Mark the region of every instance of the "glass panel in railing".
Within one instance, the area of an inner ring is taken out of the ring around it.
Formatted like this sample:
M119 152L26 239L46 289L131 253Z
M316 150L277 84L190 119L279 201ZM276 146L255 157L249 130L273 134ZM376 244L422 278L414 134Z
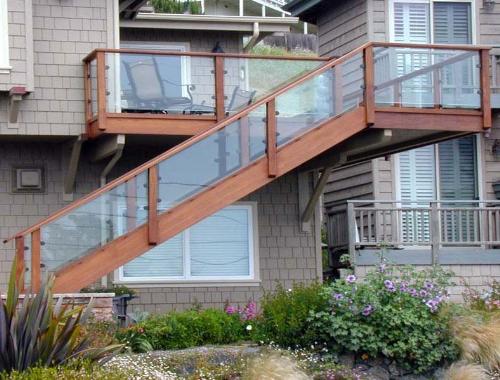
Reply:
M344 62L335 66L333 69L333 79L334 93L333 97L334 101L335 113L337 115L357 107L363 102L364 92L364 81L363 56L360 52Z
M164 53L162 54L106 53L106 68L110 72L107 107L109 112L138 113L202 115L214 115L215 109L214 59L210 57L193 56Z
M101 195L97 198L71 211L67 214L41 228L41 261L47 270L51 272L73 260L77 259L145 223L147 216L147 173L143 173L127 182L119 185Z
M159 164L159 212L167 210L178 204L187 198L200 192L239 169L245 166L264 154L265 140L265 128L262 120L263 114L262 106L245 118L232 123L168 158Z
M333 92L333 70L328 70L314 77L287 91L276 98L277 124L277 144L281 145L293 138L304 133L309 129L317 125L323 121L334 115Z
M375 75L375 98L378 106L397 106L427 108L443 107L452 108L480 108L479 83L478 52L467 50L391 47L380 47L374 49Z
M325 61L310 60L274 59L271 57L266 59L256 58L224 58L224 70L225 72L224 83L225 107L228 114L232 114L242 109L253 102L260 99L276 90L282 86L292 82L296 79L320 66Z
M97 115L97 68L96 59L95 59L90 62L89 68L90 82L91 111L92 115L93 116Z

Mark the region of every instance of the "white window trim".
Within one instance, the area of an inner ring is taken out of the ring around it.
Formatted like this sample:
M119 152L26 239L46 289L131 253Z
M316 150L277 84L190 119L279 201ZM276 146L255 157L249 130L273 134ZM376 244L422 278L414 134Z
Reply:
M0 58L0 73L8 73L13 68L10 66L9 49L9 45L8 22L8 17L7 0L1 0L0 3Z
M257 202L238 202L225 208L245 208L249 211L248 218L249 252L250 250L249 263L249 268L250 272L248 276L214 276L192 277L189 275L190 271L190 262L189 249L185 249L183 253L184 267L184 271L185 275L181 277L157 277L153 278L145 277L138 277L128 278L124 276L123 270L123 266L114 271L114 284L130 284L134 286L147 287L151 285L176 287L203 286L214 286L219 284L225 286L251 286L260 284L259 271L259 251ZM184 231L184 247L189 247L187 241L189 238L189 229Z

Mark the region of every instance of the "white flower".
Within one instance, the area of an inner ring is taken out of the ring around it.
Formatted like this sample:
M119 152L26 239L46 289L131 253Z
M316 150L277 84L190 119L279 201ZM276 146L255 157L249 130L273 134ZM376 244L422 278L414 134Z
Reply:
M247 331L251 331L252 329L252 325L247 325L246 328Z

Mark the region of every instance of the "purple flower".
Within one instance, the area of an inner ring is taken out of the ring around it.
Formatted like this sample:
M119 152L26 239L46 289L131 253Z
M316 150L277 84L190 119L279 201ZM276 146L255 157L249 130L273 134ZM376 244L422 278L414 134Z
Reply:
M384 283L384 285L388 291L393 292L396 290L393 282L389 280L385 280Z
M410 290L408 289L409 283L406 281L402 281L400 285L400 291L403 292L407 292Z
M243 321L244 320L252 320L256 318L257 314L257 308L255 302L251 301L248 302L248 303L241 312Z
M431 311L432 312L438 311L437 310L437 308L439 304L440 303L433 299L426 301L426 306L428 306Z
M346 282L350 284L351 284L355 283L357 279L355 275L348 275L346 278Z
M379 271L380 273L384 273L386 269L386 265L385 263L381 263L379 266Z
M416 289L412 288L410 289L409 290L409 294L414 297L417 297L418 295L418 293Z
M342 294L338 293L337 292L334 296L334 299L338 301L342 300L345 297Z
M225 310L226 313L230 315L235 314L239 312L238 308L234 306L228 305Z
M428 292L426 290L422 289L421 291L420 289L419 296L423 298L427 296L428 294Z
M424 285L424 289L425 288L428 290L432 290L434 288L434 284L433 283L429 281L425 281Z
M372 314L373 310L374 310L372 305L366 305L362 312L363 317L364 316L370 316L368 315Z

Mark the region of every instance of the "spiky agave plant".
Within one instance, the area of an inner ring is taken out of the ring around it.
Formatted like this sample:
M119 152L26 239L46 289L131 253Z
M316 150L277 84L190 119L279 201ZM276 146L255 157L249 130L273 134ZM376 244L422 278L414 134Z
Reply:
M78 358L93 360L97 360L106 355L117 352L122 346L118 345L112 345L102 348L89 348L90 342L89 338L80 336L81 325L88 319L92 309L91 303L85 307L73 307L73 305L62 305L62 298L54 303L52 290L54 279L50 278L42 285L38 294L27 292L22 300L18 299L23 278L16 278L16 262L14 261L10 276L6 300L0 299L0 372L4 371L9 372L13 370L23 371L32 366L51 366L65 363L69 360Z

